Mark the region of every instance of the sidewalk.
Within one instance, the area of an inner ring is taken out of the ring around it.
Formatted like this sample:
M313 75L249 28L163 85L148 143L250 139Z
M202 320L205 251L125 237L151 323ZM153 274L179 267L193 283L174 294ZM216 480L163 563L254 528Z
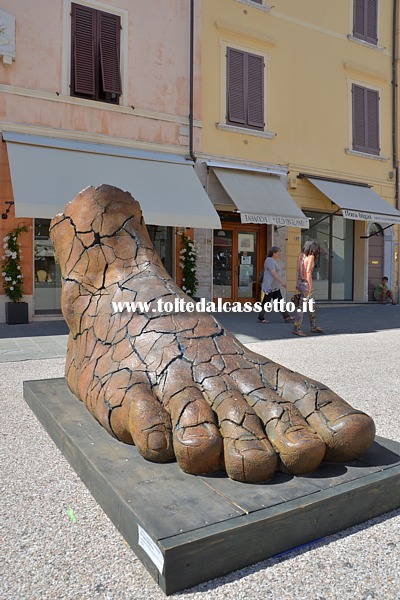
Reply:
M24 325L14 325L0 324L0 362L11 362L15 361L45 359L60 357L64 357L66 354L68 334L68 328L65 322L62 320L59 321L39 322L34 322Z
M62 319L58 321L34 322L24 325L12 325L0 324L0 362L45 359L65 356L66 352L68 335L68 327ZM320 304L318 307L317 322L325 331L325 335L336 335L354 333L369 333L381 330L400 328L400 307L396 306L376 304L342 305L337 306ZM219 313L213 315L243 343L257 343L271 340L290 339L294 338L292 332L293 328L292 324L285 324L279 313L271 313L266 315L269 324L261 324L257 322L258 313ZM304 331L309 332L308 318L305 314L304 323Z

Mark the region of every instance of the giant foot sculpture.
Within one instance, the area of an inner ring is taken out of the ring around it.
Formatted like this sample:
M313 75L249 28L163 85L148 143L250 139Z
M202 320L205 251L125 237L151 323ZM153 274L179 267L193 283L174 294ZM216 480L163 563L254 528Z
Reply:
M322 460L347 461L361 456L374 440L375 428L371 417L354 409L324 385L303 376L246 349L209 314L197 313L167 314L157 311L156 300L173 301L176 297L190 300L167 274L149 239L139 205L129 194L108 185L86 188L51 223L51 235L62 271L62 310L70 330L65 377L71 390L85 404L93 416L114 436L123 442L134 443L146 459L157 462L176 460L185 472L199 474L224 469L232 479L247 482L267 481L280 468L295 475L306 474L316 469ZM145 313L113 313L112 302L151 302L151 309Z

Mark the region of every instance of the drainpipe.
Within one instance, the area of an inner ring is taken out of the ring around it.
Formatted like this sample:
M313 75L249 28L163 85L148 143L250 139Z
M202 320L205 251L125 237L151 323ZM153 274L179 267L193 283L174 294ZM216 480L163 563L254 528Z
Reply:
M395 174L395 206L398 211L399 207L399 177L398 154L398 134L397 129L400 125L398 121L398 65L399 61L398 52L398 0L393 0L393 19L392 60L392 124L393 146L393 166ZM399 240L395 246L394 267L396 271L396 262L398 263L397 284L399 288L400 276L399 245ZM399 289L397 290L397 296L399 293Z
M194 90L194 11L195 9L194 4L194 0L190 0L190 53L189 57L190 63L190 75L189 98L189 153L191 158L195 163L197 159L194 153L193 144L193 118ZM394 0L396 4L397 1L398 0Z
M397 97L398 93L397 71L398 65L398 46L397 31L398 9L398 0L393 0L393 28L392 51L392 132L393 154L393 168L395 172L395 183L396 187L395 192L395 205L396 209L399 209L399 178L398 155L398 143L397 128L400 124L398 121L397 107L398 103Z

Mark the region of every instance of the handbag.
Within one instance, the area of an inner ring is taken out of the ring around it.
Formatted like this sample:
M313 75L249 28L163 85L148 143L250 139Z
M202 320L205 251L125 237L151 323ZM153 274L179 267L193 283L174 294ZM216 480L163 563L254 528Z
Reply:
M293 295L291 299L291 300L294 304L297 309L300 305L301 299L301 295L302 294L298 293L294 295Z

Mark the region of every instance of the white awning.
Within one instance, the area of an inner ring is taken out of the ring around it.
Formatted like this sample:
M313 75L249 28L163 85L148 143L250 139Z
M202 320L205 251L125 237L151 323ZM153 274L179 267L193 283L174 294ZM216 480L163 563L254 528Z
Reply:
M298 207L288 192L278 176L257 172L253 172L236 169L214 168L213 170L221 184L240 212L241 223L260 223L305 228L309 228L309 220Z
M141 152L134 149L21 134L2 132L7 145L16 212L16 217L50 218L63 211L64 207L84 188L104 184L113 185L131 193L141 206L145 222L149 224L213 229L221 227L219 216L203 188L190 162L181 157L159 153Z
M400 212L392 206L368 187L356 185L340 183L330 181L308 178L308 180L333 202L342 209L343 217L354 220L375 221L393 224L394 223L400 223Z

